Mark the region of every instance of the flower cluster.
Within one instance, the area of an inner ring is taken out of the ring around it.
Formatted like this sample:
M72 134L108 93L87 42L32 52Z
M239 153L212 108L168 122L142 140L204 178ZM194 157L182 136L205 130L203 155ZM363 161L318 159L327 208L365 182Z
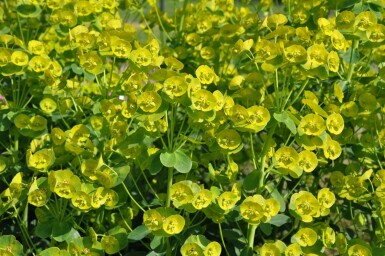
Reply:
M357 255L385 255L385 193L385 45L385 4L381 1L284 0L278 7L270 0L259 1L207 0L168 4L165 11L156 0L80 0L6 0L0 4L0 174L0 255L84 255L127 254L145 251L152 255L254 255L322 255L326 254Z

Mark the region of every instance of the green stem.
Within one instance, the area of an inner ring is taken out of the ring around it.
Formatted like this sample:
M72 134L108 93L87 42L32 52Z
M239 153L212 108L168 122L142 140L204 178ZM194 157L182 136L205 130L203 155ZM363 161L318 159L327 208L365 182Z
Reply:
M145 210L133 197L129 191L127 187L123 182L122 184L126 192L130 198L137 206L141 211L145 212Z
M221 241L227 256L231 256L230 255L227 249L224 239L222 230L221 225L222 224L218 223L220 235Z
M173 167L170 167L168 170L167 187L167 194L166 203L166 207L170 207L171 203L171 189L173 178Z
M262 193L261 192L264 186L265 166L267 152L271 144L272 138L274 133L277 126L277 122L273 121L272 127L269 130L266 142L264 144L260 157L261 160L260 165L260 177L258 187L258 193Z
M355 64L353 62L353 57L355 49L359 46L358 45L359 41L355 39L353 39L351 51L349 63L349 67L346 79L350 84L353 73Z
M254 244L255 233L256 231L257 225L251 224L248 225L247 239L248 243L248 247L252 250L253 250Z

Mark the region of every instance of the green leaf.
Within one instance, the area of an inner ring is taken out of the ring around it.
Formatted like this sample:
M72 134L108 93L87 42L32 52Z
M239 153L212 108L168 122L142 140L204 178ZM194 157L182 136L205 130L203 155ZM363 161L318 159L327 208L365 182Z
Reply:
M12 124L7 115L9 111L10 110L0 110L0 131L5 131L9 129L11 125Z
M151 233L151 230L149 229L144 225L141 225L137 227L127 236L128 240L137 241L141 240L142 239L147 236L147 235Z
M17 13L22 17L33 18L39 16L41 10L39 6L31 3L19 3L18 5L17 3L16 9Z
M76 63L72 63L71 66L72 71L76 74L78 75L82 75L84 71L82 67L78 66Z
M69 241L77 237L79 237L79 233L74 229L73 229L71 224L68 222L56 222L53 224L52 231L52 236L56 241L61 242L65 241Z
M259 227L260 227L261 231L267 236L271 235L272 231L272 228L270 223L261 223Z
M150 156L150 161L149 172L153 175L154 175L158 174L161 170L163 166L160 160L160 155L161 151L159 151L154 154Z
M126 178L130 171L130 166L128 165L123 165L125 166L115 167L114 170L118 175L118 176L115 182L114 181L114 186L116 186L122 183Z
M244 180L243 187L246 191L252 191L257 189L259 184L259 180L261 179L261 172L257 171L259 170L254 170L248 174Z
M284 123L289 130L290 130L292 134L296 134L297 132L296 126L295 123L290 117L286 111L283 112L278 114L279 113L274 113L273 115L275 119L279 122Z
M175 153L176 158L176 162L174 166L177 171L181 173L187 173L191 170L192 166L192 162L191 160L186 154L179 150L178 149Z
M54 222L52 220L48 220L50 221L41 222L37 224L35 232L38 237L43 238L47 238L51 235L53 227Z
M162 166L169 167L174 167L176 163L176 156L175 152L171 153L167 152L164 152L160 154L160 162L164 165Z
M290 218L289 216L282 214L278 214L278 215L271 217L270 221L267 222L270 223L272 225L279 227L289 222Z

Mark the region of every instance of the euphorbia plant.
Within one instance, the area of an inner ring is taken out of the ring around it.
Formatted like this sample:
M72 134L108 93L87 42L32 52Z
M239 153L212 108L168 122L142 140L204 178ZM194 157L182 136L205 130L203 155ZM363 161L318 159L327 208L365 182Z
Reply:
M384 4L380 1L285 1L280 5L267 1L221 1L173 2L163 11L156 1L71 1L28 1L8 0L0 4L0 162L0 222L0 255L93 255L142 253L152 255L382 255L385 236L383 207L385 142L384 113Z

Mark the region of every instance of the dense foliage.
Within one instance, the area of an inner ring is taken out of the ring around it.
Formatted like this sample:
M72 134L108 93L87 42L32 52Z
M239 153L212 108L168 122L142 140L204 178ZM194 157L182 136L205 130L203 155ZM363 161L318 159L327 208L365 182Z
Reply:
M184 255L261 255L265 256L334 255L362 256L385 255L385 150L385 0L287 0L279 5L269 0L236 2L229 0L173 1L164 12L157 1L125 0L5 0L0 4L0 255Z

